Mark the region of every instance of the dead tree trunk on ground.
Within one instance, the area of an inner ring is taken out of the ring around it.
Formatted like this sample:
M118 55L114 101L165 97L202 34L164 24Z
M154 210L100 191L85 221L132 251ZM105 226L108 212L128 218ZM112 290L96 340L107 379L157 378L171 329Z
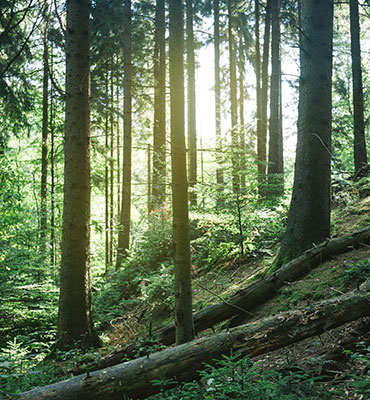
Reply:
M362 245L370 244L370 226L339 238L335 238L307 251L299 257L285 265L270 275L257 280L223 301L212 305L194 313L193 317L196 334L215 325L215 324L240 315L244 316L253 309L276 295L281 287L310 272L312 269L334 256L345 252ZM100 360L97 364L88 366L90 371L108 367L119 363L126 359L133 359L139 350L137 344L132 344ZM157 341L166 345L172 345L175 341L175 327L173 322L158 330L153 335ZM74 371L74 374L86 373L86 369L79 369ZM142 348L154 342L140 343ZM234 327L237 323L234 320Z
M257 356L319 334L353 320L370 315L370 283L361 290L357 290L344 295L309 306L262 319L253 323L234 328L229 331L202 338L147 356L73 378L20 394L20 398L24 400L62 399L66 400L91 399L120 399L124 396L137 399L146 397L159 391L161 386L152 386L152 379L165 379L174 378L179 382L190 381L198 378L198 371L204 367L204 363L212 364L223 355L228 355L231 351L241 356Z

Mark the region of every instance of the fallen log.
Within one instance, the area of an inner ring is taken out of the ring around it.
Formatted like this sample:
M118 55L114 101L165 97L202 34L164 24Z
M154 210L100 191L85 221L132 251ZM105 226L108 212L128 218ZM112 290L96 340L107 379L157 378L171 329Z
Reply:
M224 354L228 355L232 349L234 354L242 356L252 356L260 355L321 333L353 320L370 315L370 299L369 284L364 289L354 291L336 298L324 301L310 306L263 319L187 343L161 351L157 353L90 373L77 376L67 380L19 394L19 398L25 400L55 400L102 399L143 398L159 391L160 387L152 385L151 381L155 379L167 379L174 378L179 382L189 381L198 378L198 371L202 368L204 363L212 364Z
M339 238L332 239L313 248L308 250L303 254L285 265L270 275L262 278L250 284L225 300L207 307L193 314L195 332L198 333L205 329L209 328L216 324L241 314L250 312L253 308L257 307L276 295L281 287L288 283L293 281L304 275L309 273L312 269L334 256L365 244L370 244L370 226ZM115 365L125 360L134 358L138 351L138 344L132 344L103 358L93 365L89 365L88 370L95 370ZM175 341L175 327L174 323L170 323L162 328L154 332L153 336L157 342L166 345L172 345ZM73 371L74 375L86 372L86 369L78 369ZM140 343L141 348L154 343L152 342Z

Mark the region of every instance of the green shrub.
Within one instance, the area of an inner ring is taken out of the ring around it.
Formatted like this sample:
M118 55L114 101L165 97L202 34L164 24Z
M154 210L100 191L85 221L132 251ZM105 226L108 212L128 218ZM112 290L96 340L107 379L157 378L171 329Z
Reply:
M173 389L167 390L177 382L172 379L166 380L165 379L153 381L153 384L161 387L161 391L158 395L150 396L150 400L173 400L177 399L188 400L224 400L229 399L274 400L329 399L335 399L338 392L327 392L317 384L317 379L322 379L306 372L301 368L295 365L285 365L281 372L274 370L267 371L258 369L258 364L253 363L247 358L240 359L235 354L217 361L216 366L206 365L204 370L200 372L200 382L185 383L181 386Z

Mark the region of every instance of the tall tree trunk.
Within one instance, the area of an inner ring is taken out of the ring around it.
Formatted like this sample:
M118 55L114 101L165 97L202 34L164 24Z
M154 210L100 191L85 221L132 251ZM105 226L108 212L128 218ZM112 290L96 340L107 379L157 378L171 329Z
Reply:
M113 245L114 223L114 94L113 71L114 66L113 63L113 57L111 57L111 62L110 85L110 106L109 110L110 116L110 146L109 144L110 150L109 165L110 175L109 179L110 187L109 210L109 222L110 230L109 234L110 238L109 243L109 253L110 255L109 260L109 264L113 266Z
M109 99L108 86L108 65L106 62L105 79L105 127L104 131L105 137L105 176L104 180L105 184L105 269L107 273L109 266L111 264L110 249L109 242L110 244L109 236L110 232L109 225L110 220L109 217L109 159L108 155L109 145L109 134L108 130L109 126L108 112L109 108L109 104L108 99Z
M117 189L116 187L117 199L117 212L116 217L118 222L120 215L121 197L121 151L120 147L121 145L121 141L120 134L121 136L120 125L120 115L119 111L120 107L120 88L118 70L116 73L116 122L117 126L116 137L116 150L117 168L116 181ZM117 63L119 63L119 58L117 55Z
M302 32L300 36L301 48L300 54L301 70L299 97L298 132L296 160L293 191L286 231L282 243L279 253L274 263L276 269L315 244L321 242L330 236L330 206L331 166L330 162L331 134L332 43L333 35L333 0L303 0L301 4L301 28Z
M239 33L239 60L238 64L239 76L239 112L240 134L240 184L242 189L245 189L246 183L246 169L245 171L246 158L245 149L246 151L245 139L244 103L245 96L244 91L245 91L244 82L244 69L245 59L244 54L243 35L241 30Z
M165 17L165 0L156 0L155 29L154 62L154 74L155 86L154 109L153 148L153 176L151 208L154 210L159 209L164 205L165 201L166 151L165 139L166 137L166 62L165 35L166 30Z
M266 179L267 153L266 149L267 147L267 132L268 122L267 117L268 99L269 77L268 68L269 64L270 42L271 20L271 0L267 0L266 5L265 16L264 37L262 61L261 80L260 108L261 106L260 115L260 129L258 153L259 171L260 178L259 193L263 198L266 194Z
M197 144L196 121L196 101L195 78L195 59L194 42L193 19L193 0L186 0L186 43L187 65L187 73L188 77L187 86L187 103L188 107L187 112L188 142L189 168L189 186L190 188L189 195L190 205L195 206L197 202L197 198L196 194L192 188L197 182Z
M221 199L220 199L222 191L223 191L224 179L223 171L221 166L222 162L221 129L221 103L220 99L221 94L220 73L220 33L219 10L219 0L214 0L214 67L215 83L214 87L215 95L215 119L216 141L216 154L217 168L216 172L217 194L217 205L220 205Z
M116 269L120 267L123 260L126 257L129 246L130 236L131 202L131 162L132 156L131 152L132 142L132 57L131 53L132 49L131 30L131 0L124 0L124 25L125 29L124 52L124 140L123 163L122 194L122 203L118 236L118 243Z
M237 90L236 67L235 41L234 36L234 4L232 0L227 0L228 18L228 33L229 55L230 90L230 102L231 124L231 151L232 173L232 180L233 192L235 193L239 192L240 186L239 165L238 158L239 149L237 111Z
M280 92L281 88L281 73L280 50L280 0L272 0L272 11L271 15L272 23L272 28L271 59L272 69L271 84L270 107L269 140L269 156L268 163L269 193L275 195L281 195L283 190L282 181L282 175L283 171L280 170L282 157L281 152L282 148L281 129L280 116L281 118L281 103L280 105L281 96Z
M266 169L265 165L266 161L266 143L263 142L262 134L261 93L261 66L260 43L260 0L255 0L255 60L256 88L256 122L257 150L257 163L259 183L259 192L261 196L263 193L264 177Z
M173 217L173 238L175 251L174 255L175 277L175 308L176 342L178 344L192 340L194 336L194 330L192 316L192 300L191 277L190 248L189 222L188 211L188 198L186 166L185 131L184 122L184 63L183 59L184 47L184 26L182 0L169 0L169 6L170 28L169 49L171 116L171 151L172 173L172 195Z
M47 221L47 183L48 161L48 111L49 106L48 101L48 52L47 25L46 23L44 37L43 62L43 96L42 129L42 148L41 171L41 201L40 210L41 214L40 223L40 249L42 254L46 254L46 243Z
M352 69L353 87L353 98L354 120L354 155L355 175L358 176L362 167L364 167L367 163L367 158L365 136L364 111L363 90L362 79L361 60L360 37L360 29L358 3L358 0L350 0L350 18L351 40Z
M66 100L65 123L65 148L63 233L58 323L57 328L57 347L62 348L80 341L80 345L87 347L97 344L98 338L93 329L91 306L90 255L90 102L89 27L90 0L68 0L67 5L66 55Z
M50 88L50 117L49 121L50 131L50 176L51 180L50 185L50 263L53 268L56 264L56 250L55 227L55 159L55 141L54 118L54 110L53 85ZM51 74L52 72L52 64L51 66Z

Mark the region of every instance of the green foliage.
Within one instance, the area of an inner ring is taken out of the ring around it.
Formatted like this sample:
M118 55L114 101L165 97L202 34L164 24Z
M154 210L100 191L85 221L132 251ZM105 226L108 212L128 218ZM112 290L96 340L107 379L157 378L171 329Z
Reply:
M98 288L94 296L94 300L98 319L103 325L115 318L122 316L125 312L129 312L144 303L149 305L151 318L158 317L169 312L172 308L173 302L173 272L172 259L173 251L171 227L170 222L153 219L149 229L137 238L129 255L125 260L120 270L109 273L107 282L102 281L102 286Z
M200 382L185 383L176 389L167 390L177 382L173 379L164 379L153 381L153 384L161 387L160 394L150 397L150 399L161 399L173 400L177 399L192 400L203 400L250 399L256 400L277 399L282 400L315 399L335 399L336 393L324 391L316 382L323 377L317 377L306 372L298 366L286 364L281 370L260 370L257 364L252 363L248 358L239 359L235 354L218 360L215 366L206 365L204 370L200 371Z
M353 392L363 397L361 398L370 398L370 346L366 346L365 343L359 343L358 347L358 351L352 353L351 351L344 351L350 355L352 359L359 363L361 367L360 374L356 375L352 375L353 380L349 384Z
M361 261L353 265L348 269L345 272L343 276L343 280L345 284L359 285L367 279L369 278L370 274L370 257L369 259Z
M11 398L15 397L17 393L28 390L36 386L41 386L49 384L56 381L54 369L52 365L41 362L49 345L44 342L39 342L29 337L19 341L16 339L9 341L4 349L0 353L0 397L5 396ZM49 342L51 338L49 335Z

